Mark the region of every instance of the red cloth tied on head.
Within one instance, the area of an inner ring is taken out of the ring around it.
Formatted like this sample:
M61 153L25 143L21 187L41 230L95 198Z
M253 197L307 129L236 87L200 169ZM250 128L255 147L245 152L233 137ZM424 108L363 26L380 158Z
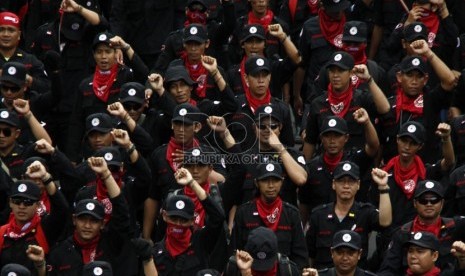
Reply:
M19 29L20 27L20 21L19 17L15 14L10 12L1 12L0 15L0 25L4 25L11 26L15 27Z

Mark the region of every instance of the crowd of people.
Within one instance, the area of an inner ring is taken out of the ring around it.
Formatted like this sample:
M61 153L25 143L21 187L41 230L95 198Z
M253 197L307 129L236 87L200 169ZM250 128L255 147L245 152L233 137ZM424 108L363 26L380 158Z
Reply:
M2 276L33 275L193 276L198 275L300 275L465 276L465 1L459 0L26 0L0 0L0 267Z

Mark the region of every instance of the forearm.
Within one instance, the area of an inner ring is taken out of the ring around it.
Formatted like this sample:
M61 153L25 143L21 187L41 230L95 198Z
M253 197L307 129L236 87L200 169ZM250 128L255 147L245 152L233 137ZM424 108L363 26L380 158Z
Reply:
M79 14L87 21L92 25L96 25L100 24L100 19L99 15L95 12L84 7L80 5L79 6L79 10L78 8L77 14Z
M130 132L132 133L136 127L137 124L136 123L130 116L127 112L126 112L124 116L123 115L122 120L127 127L129 131Z
M307 161L311 159L313 155L315 149L315 145L313 144L307 143L309 142L304 142L303 151L304 156Z
M290 179L294 184L298 186L302 186L306 184L307 178L307 173L303 167L299 165L289 153L286 149L283 149L279 154L280 157L284 166L286 172Z
M435 72L438 76L441 82L441 85L444 90L449 91L453 89L454 87L455 76L448 66L431 50L430 50L423 56L426 57L430 64L433 68Z
M380 226L384 227L388 227L392 222L392 208L389 193L381 193L379 199L379 222ZM387 189L387 187L386 187L382 189Z
M296 65L301 63L302 59L298 50L294 43L292 41L290 37L286 34L284 34L284 37L279 39L284 47L285 52L292 61Z
M249 268L250 269L240 270L241 276L251 276L253 275L251 269Z
M151 236L153 231L154 222L156 218L159 204L156 200L149 198L147 198L144 203L143 225L143 228L142 237L147 240L151 240Z
M453 168L453 167L455 163L455 155L451 138L449 135L448 137L444 138L441 139L442 145L443 158L441 161L441 167L443 171L448 171Z
M52 174L51 176L48 172L45 177L42 180L45 186L46 192L47 190L48 195L54 195L56 193L57 189L56 185L55 184L52 179ZM52 182L49 182L50 181Z
M40 123L35 117L33 113L30 110L28 113L24 115L24 117L28 124L36 140L44 139L50 144L52 144L52 140L47 132Z
M225 90L227 84L218 68L209 73L211 74L211 76L214 80L219 90L222 92Z
M101 179L104 183L107 189L108 194L109 198L114 198L118 196L121 192L121 191L115 180L112 175L111 171L107 169L107 170L100 175Z
M192 179L190 184L188 184L190 187L194 192L197 196L200 201L202 201L206 199L207 198L207 194L206 192L200 185L196 180Z
M376 129L373 125L369 119L364 126L365 141L366 139L365 149L366 153L371 157L374 157L378 151L380 146L380 144Z
M236 142L234 138L229 131L230 130L226 130L221 136L222 136L223 143L225 144L226 149L230 149L232 147L236 144Z
M390 109L390 105L385 95L371 76L370 77L368 85L368 88L371 93L377 111L379 115L386 114Z
M158 274L153 258L152 258L147 261L143 261L144 274L147 276L158 276Z

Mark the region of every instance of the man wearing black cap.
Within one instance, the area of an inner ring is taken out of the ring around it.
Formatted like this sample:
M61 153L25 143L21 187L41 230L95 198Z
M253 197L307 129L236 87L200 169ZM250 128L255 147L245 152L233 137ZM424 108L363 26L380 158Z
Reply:
M368 113L371 118L375 118L379 114L383 114L389 112L389 103L381 90L373 79L365 64L354 65L354 58L348 53L341 51L333 53L326 65L328 72L329 84L326 92L314 99L311 105L306 128L305 139L303 150L307 160L311 159L319 142L318 138L322 121L328 116L334 115L345 119L349 127L349 132L350 136L349 143L346 144L346 148L353 148L362 149L365 144L361 126L357 123L351 112L363 107ZM368 92L356 89L351 82L351 75L356 75L359 79L368 83Z
M410 238L404 245L407 249L407 260L409 268L406 270L407 275L440 275L440 269L434 265L439 256L439 251L440 247L438 238L433 234L429 232L417 232L410 237Z

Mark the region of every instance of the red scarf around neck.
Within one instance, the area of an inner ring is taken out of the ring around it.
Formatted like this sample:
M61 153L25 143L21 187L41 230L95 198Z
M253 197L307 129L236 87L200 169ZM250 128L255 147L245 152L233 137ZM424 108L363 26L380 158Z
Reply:
M413 226L412 231L415 232L428 232L432 233L437 237L439 238L439 235L442 224L441 218L439 217L435 223L429 225L424 223L419 220L418 216L416 216L413 222Z
M105 208L105 215L104 220L105 224L108 223L111 217L112 211L112 204L108 196L108 193L107 188L105 184L102 180L100 176L97 176L96 181L96 192L97 200L103 204ZM117 172L112 172L112 175L116 182L119 187L121 188L122 184L122 178L124 174L123 172L119 171Z
M207 83L208 75L209 74L205 67L204 67L200 61L196 64L190 63L188 59L187 55L184 51L184 53L181 57L188 72L190 77L194 81L198 84L195 93L197 97L197 99L204 99L206 96Z
M385 171L393 170L396 184L404 193L409 200L413 196L416 186L418 180L424 180L426 175L426 170L422 160L418 155L415 155L413 162L406 168L402 168L400 161L400 156L398 155L390 160L384 168Z
M268 271L256 271L252 269L252 275L255 276L274 276L278 275L277 273L278 265L276 262L275 264L272 269L271 269Z
M441 272L439 268L435 266L429 271L424 274L420 275L423 276L440 276ZM410 269L407 269L407 276L414 276L415 274Z
M259 107L263 105L269 104L271 101L271 93L269 89L268 89L264 98L263 99L259 99L255 97L252 95L248 86L246 83L245 78L246 74L245 73L245 63L247 58L248 57L244 56L240 64L240 71L242 87L243 87L245 96L250 107L253 113L255 113L255 110Z
M279 224L280 218L282 211L282 207L283 203L280 197L278 196L273 202L269 204L265 202L259 197L256 200L257 211L258 211L260 217L266 226L266 227L272 229L270 230L276 231Z
M116 63L110 70L106 71L102 71L96 66L92 85L95 96L102 101L106 103L108 99L112 85L116 79L118 71L118 64Z
M396 122L399 122L401 111L407 111L411 113L416 117L421 117L423 114L423 93L420 93L417 97L413 98L406 96L403 91L402 88L398 87L396 93Z
M329 171L332 173L341 160L343 156L343 152L341 151L338 155L334 156L331 156L326 153L323 154L323 160Z
M39 215L37 213L33 216L31 220L22 226L18 225L16 221L15 217L13 213L10 213L9 220L8 220L5 233L6 237L16 240L20 239L28 234L40 226L41 219Z
M176 152L176 150L181 150L183 151L191 149L191 148L199 146L199 144L198 140L194 138L192 142L189 144L181 144L177 143L174 137L171 137L169 142L167 148L166 156L165 156L168 163L174 172L178 171L176 170L183 164L177 163L174 161L174 157L172 154Z
M44 191L42 191L40 200L39 201L39 207L37 211L38 215L41 216L45 215L50 213L51 207L49 198L47 193L44 189Z
M272 10L268 9L267 10L266 15L260 18L256 17L254 13L251 10L248 14L248 23L246 24L258 24L262 25L266 33L267 31L268 33L268 27L271 23L274 17L274 14Z
M430 48L432 47L437 34L440 22L439 16L435 13L430 10L424 9L423 8L423 13L419 20L421 22L425 25L428 31L428 45Z
M195 208L194 213L194 231L200 229L204 226L205 220L205 215L206 213L200 201L195 193L189 186L185 186L183 190L184 190L184 194L193 200ZM207 194L209 194L210 190L210 184L207 180L207 182L201 185Z
M190 244L192 233L191 229L188 227L175 225L171 223L167 223L167 226L165 240L165 246L168 252L172 258L175 258L179 255L185 252L188 248Z
M349 109L350 105L353 95L353 87L351 83L350 83L348 88L344 91L338 93L334 92L331 84L328 84L328 99L332 113L336 116L341 117L339 118L344 118Z
M186 20L184 24L185 28L186 27L191 24L197 23L198 24L206 25L207 19L207 15L205 12L197 11L192 11L188 9L187 8L186 16Z
M342 48L342 37L344 26L346 19L345 15L342 16L340 21L335 20L325 13L324 9L320 9L318 12L320 28L323 35L328 42L338 48Z
M74 231L73 238L74 243L81 249L82 254L82 258L83 264L87 264L91 262L95 261L97 247L100 239L100 234L99 234L94 238L90 241L86 242L84 242L80 240L76 231Z

